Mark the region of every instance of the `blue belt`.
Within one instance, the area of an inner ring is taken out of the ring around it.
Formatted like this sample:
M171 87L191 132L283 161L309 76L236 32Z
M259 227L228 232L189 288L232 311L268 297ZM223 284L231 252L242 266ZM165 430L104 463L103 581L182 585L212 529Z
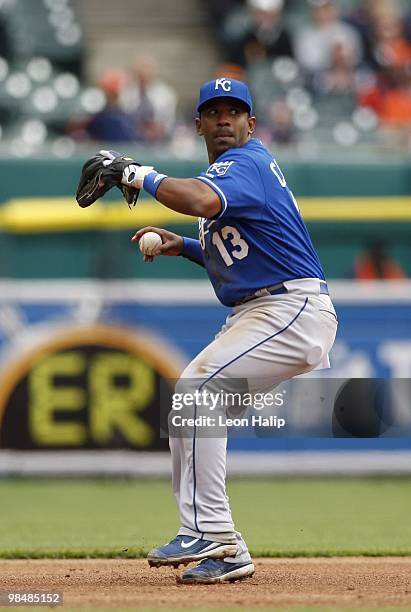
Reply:
M266 295L274 295L285 294L289 292L284 284L280 283L269 287L257 290L256 292L234 303L233 306L237 306ZM318 294L329 295L329 291L327 283L324 281L320 281L320 290Z

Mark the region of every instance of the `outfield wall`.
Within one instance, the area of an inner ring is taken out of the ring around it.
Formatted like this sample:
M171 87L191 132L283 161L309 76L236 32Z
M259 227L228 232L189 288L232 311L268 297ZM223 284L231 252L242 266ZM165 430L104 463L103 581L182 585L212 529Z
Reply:
M403 196L411 194L411 162L400 156L392 156L370 161L355 158L355 152L349 151L348 155L342 155L336 160L312 159L297 160L282 155L277 158L289 184L296 196L313 197L362 197ZM7 158L0 159L0 171L2 178L0 189L0 204L13 198L74 196L83 162L96 151L86 149L83 156L64 159L45 157L27 159ZM199 155L195 154L187 158L170 155L169 151L162 152L158 149L141 148L130 148L129 154L141 163L153 165L160 171L169 175L179 177L195 176L207 167L208 163L205 150ZM119 197L113 192L106 197L108 201Z
M136 230L147 225L162 227L181 235L198 238L198 222L190 217L176 214L153 202L142 202L132 212L122 203L104 206L98 205L83 211L65 199L54 202L29 202L24 200L12 202L0 209L0 252L4 255L0 259L0 277L20 279L69 279L73 278L94 279L160 279L164 278L185 279L206 279L206 273L201 267L181 258L159 258L150 266L145 264L135 245L129 241ZM299 204L324 268L327 278L353 278L355 257L377 239L385 242L389 253L411 278L411 198L350 199L333 199L324 200L312 199L299 199Z
M65 159L0 159L1 186L0 192L0 277L21 279L52 278L122 279L143 278L184 278L205 279L204 271L178 258L161 258L152 266L145 265L128 240L135 230L145 225L157 225L188 236L197 236L197 223L195 219L170 211L142 193L136 208L130 211L123 201L119 201L119 190L113 189L101 201L86 209L79 209L74 197L82 163L90 152L84 151L84 158ZM388 161L358 162L351 158L324 162L311 160L297 161L279 159L289 185L295 194L328 278L353 278L355 257L376 239L385 241L389 252L401 265L407 274L411 277L411 254L409 237L411 225L411 180L410 163L400 159ZM192 159L168 159L158 151L135 150L136 158L156 165L158 169L173 176L196 176L207 164L205 156Z

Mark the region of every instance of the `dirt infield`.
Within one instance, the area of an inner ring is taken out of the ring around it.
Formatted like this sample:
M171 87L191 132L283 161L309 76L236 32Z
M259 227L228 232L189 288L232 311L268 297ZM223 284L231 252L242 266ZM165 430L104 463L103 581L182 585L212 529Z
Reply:
M250 579L232 584L209 586L176 585L175 578L177 571L165 568L150 569L145 560L0 560L0 591L64 591L64 606L77 607L166 607L170 608L187 607L265 607L313 606L372 607L395 606L411 608L411 558L321 558L311 559L300 558L296 559L255 559L256 574Z

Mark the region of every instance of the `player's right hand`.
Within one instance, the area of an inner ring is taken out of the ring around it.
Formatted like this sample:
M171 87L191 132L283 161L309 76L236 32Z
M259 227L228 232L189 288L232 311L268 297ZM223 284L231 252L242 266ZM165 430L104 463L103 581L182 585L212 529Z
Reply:
M180 255L183 247L183 237L164 229L150 226L148 226L138 230L131 239L132 243L137 243L143 235L148 232L154 232L160 235L163 243L154 251L153 256L144 255L144 261L148 262L152 261L155 256L163 255L168 256L176 256Z

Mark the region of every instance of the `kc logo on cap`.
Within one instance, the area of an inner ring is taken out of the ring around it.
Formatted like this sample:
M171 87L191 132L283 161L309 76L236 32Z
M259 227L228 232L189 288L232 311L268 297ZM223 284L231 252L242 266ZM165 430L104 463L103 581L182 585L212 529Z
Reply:
M217 98L233 98L243 102L246 106L249 113L252 114L252 101L251 94L247 86L244 82L224 77L220 77L201 84L197 107L198 112L208 102Z
M231 81L223 77L223 78L216 79L215 84L215 90L218 90L219 86L220 87L225 91L227 92L231 90Z

